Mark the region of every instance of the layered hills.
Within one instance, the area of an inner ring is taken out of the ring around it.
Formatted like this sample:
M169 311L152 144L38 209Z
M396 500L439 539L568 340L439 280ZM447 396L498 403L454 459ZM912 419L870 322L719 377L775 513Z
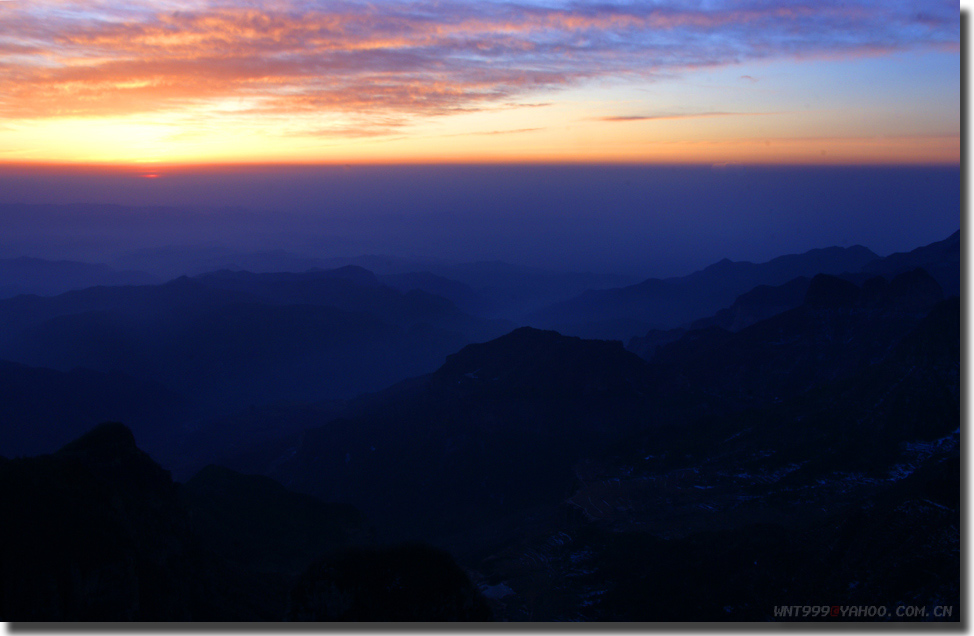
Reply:
M141 271L119 270L104 264L62 260L55 261L26 257L8 259L0 259L0 298L7 298L25 294L34 294L44 296L52 296L72 290L98 286L108 286L152 284L160 282L157 277Z
M779 602L809 603L818 589L859 602L939 602L957 595L957 467L959 411L959 308L922 269L892 279L870 279L859 285L827 274L813 277L800 306L734 333L714 328L689 331L646 363L616 345L527 328L459 352L434 374L359 403L357 411L305 433L283 457L249 458L251 470L264 470L296 489L358 505L406 536L421 535L451 549L488 581L487 588L508 590L497 601L503 616L525 620L769 619ZM939 538L910 556L890 551L920 526ZM887 547L837 568L853 545L872 545ZM683 597L654 580L654 571L674 578ZM561 590L558 602L541 599L551 585ZM395 484L377 477L388 470L398 476ZM635 603L637 595L655 593L653 602ZM804 569L816 573L805 582L795 574ZM936 575L920 574L932 562Z
M650 333L651 338L658 338L660 331L688 327L696 321L709 319L713 314L715 322L726 328L737 329L800 304L807 281L819 273L839 276L858 284L878 275L890 279L901 273L921 267L938 282L948 296L959 294L960 231L945 239L911 251L881 258L862 246L819 249L800 254L783 256L764 263L736 262L726 259L684 277L664 279L651 278L635 285L613 289L591 290L575 298L553 304L532 314L528 320L534 326L556 329L563 333L593 338L610 338L629 342L631 337Z
M171 465L184 453L179 447L207 421L239 410L281 402L347 399L435 369L445 357L465 344L505 333L509 325L463 314L449 301L416 289L405 293L379 283L370 272L354 268L299 274L257 274L223 271L192 278L184 277L159 285L94 287L50 297L24 295L0 301L0 359L38 369L31 371L8 364L8 375L17 370L21 403L56 381L63 387L50 406L30 416L15 403L8 405L11 431L0 442L0 451L9 454L53 450L68 440L53 433L79 419L88 427L98 422L79 410L66 414L59 425L42 414L63 401L83 404L71 396L71 380L85 376L95 394L116 389L120 400L106 399L92 405L91 414L106 419L144 420L135 409L122 406L135 385L147 386L145 405L154 405L153 427L136 425L141 442ZM34 419L28 437L43 439L51 432L47 445L22 446L19 423Z
M639 289L678 290L689 300L680 323L622 343L500 323L464 312L446 298L351 267L294 274L221 271L150 286L86 289L48 298L24 296L0 302L0 357L18 361L0 365L8 396L3 455L52 454L0 460L0 488L15 522L5 524L2 613L14 620L584 620L777 620L783 605L884 606L891 621L909 617L896 608L928 607L926 618L960 620L960 306L950 269L959 235L938 244L879 260L862 248L825 250L761 265L720 263L678 281L658 281ZM463 294L466 289L425 274L397 279ZM97 419L114 419L117 412L132 423L103 425L54 451ZM623 307L608 293L589 295L606 315ZM169 467L181 461L180 484L140 447Z
M587 292L579 297L556 304L541 310L529 317L533 324L547 326L568 334L597 338L628 340L634 334L643 333L648 329L662 329L676 327L710 315L732 303L736 297L759 285L780 285L800 276L811 277L818 273L835 274L859 269L878 257L862 245L848 248L834 248L812 250L803 254L782 256L765 263L735 262L726 259L684 277L664 279L652 278L628 287Z

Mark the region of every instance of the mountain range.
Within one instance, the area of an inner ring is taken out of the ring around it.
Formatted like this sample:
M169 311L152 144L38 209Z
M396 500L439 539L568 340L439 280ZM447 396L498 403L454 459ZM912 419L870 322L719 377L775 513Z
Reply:
M57 261L26 257L0 259L0 298L8 298L25 294L34 294L44 296L53 296L72 290L98 286L143 285L161 282L156 276L140 271L125 270L120 271L103 264L61 260Z
M14 620L307 620L748 621L781 620L780 606L884 606L895 621L899 607L953 608L947 618L960 621L960 505L961 301L959 297L959 233L942 242L882 259L859 247L822 250L759 264L721 262L689 276L585 294L575 324L646 324L652 298L669 299L658 311L678 319L630 340L595 340L466 313L449 300L353 266L296 273L217 271L155 285L88 288L51 297L23 296L0 301L1 343L4 430L0 452L0 467L0 488L11 520L4 524L2 617ZM466 288L432 274L397 278L465 293ZM101 418L131 422L104 424L69 442Z
M589 291L577 297L553 304L530 315L527 321L533 326L555 329L568 335L628 341L651 330L659 331L688 327L695 321L705 319L725 308L740 312L742 307L732 307L738 297L752 292L752 296L742 302L754 307L756 303L768 304L754 316L764 318L776 311L797 306L803 297L801 278L809 279L817 274L830 274L844 277L860 284L868 277L881 275L887 278L920 267L932 275L949 295L959 295L960 231L941 241L918 248L908 253L898 253L882 258L862 246L816 249L802 254L781 256L765 263L735 262L726 259L683 277L663 279L652 278L627 287ZM716 318L731 328L735 319L727 314ZM782 288L773 301L770 290L758 291L767 287Z
M169 414L167 434L146 434L146 427L133 425L143 443L168 463L177 460L184 436L199 428L200 422L253 406L258 407L281 401L311 401L351 397L436 368L448 354L469 342L499 335L509 329L509 324L466 315L447 300L416 289L404 293L380 283L371 273L355 268L298 274L257 274L223 271L192 278L184 277L159 285L94 287L50 297L22 296L0 301L0 358L19 364L21 383L40 382L41 368L49 375L87 373L89 377L117 378L119 395L132 392L126 386L139 382L168 397L154 422ZM129 419L135 412L110 398L93 410L110 419ZM0 452L16 454L26 450L15 441L19 433L8 433L0 443ZM67 439L51 434L45 448L32 448L50 452ZM37 440L49 438L46 432L30 433ZM34 426L42 431L47 424L39 422ZM9 424L27 421L23 415Z

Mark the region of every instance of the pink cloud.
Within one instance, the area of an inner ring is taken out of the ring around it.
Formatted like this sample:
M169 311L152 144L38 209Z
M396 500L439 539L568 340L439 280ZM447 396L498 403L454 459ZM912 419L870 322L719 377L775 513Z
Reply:
M251 98L257 110L282 113L324 111L347 113L377 122L369 131L414 116L433 116L513 102L529 93L573 85L586 79L622 74L648 76L778 56L848 56L921 47L957 46L960 14L950 2L924 2L922 13L900 3L858 2L773 3L759 0L718 3L715 9L688 8L680 2L649 6L600 4L553 8L472 2L368 4L333 3L322 9L295 2L273 2L260 9L250 3L223 2L196 9L150 10L159 3L117 9L114 3L41 2L6 4L0 11L0 115L8 118L139 113L177 108L226 97Z

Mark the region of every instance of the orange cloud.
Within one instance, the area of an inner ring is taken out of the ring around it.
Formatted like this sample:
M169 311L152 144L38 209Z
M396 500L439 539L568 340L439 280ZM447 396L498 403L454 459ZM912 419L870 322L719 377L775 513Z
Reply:
M678 4L577 7L572 10L483 3L399 4L333 4L326 10L281 1L260 9L227 2L188 10L146 10L154 5L133 5L124 11L111 2L9 3L0 16L0 115L10 119L90 115L106 116L206 106L216 99L247 99L254 112L279 113L322 110L374 117L379 122L469 110L512 101L529 92L571 85L588 78L617 74L670 72L778 55L851 54L957 42L956 16L936 5L920 19L869 3L776 5L768 2L738 3L733 9L688 9Z
M782 113L735 112L700 112L694 113L656 114L608 116L598 118L597 121L610 122L618 122L641 121L690 119L701 118L725 117L742 116L764 116Z

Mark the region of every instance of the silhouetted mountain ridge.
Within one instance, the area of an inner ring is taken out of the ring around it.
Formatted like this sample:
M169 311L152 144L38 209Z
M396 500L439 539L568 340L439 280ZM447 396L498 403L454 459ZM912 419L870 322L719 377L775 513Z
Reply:
M136 447L131 433L119 423L99 426L55 454L0 463L0 486L8 515L4 526L2 615L5 620L23 621L36 620L102 621L111 620L203 620L233 616L248 620L272 619L274 585L234 571L198 551L188 516L178 500L177 489L167 474Z
M178 395L153 382L142 380L117 372L102 372L80 368L66 372L28 366L7 361L0 362L0 453L10 457L35 455L52 452L100 422L123 420L137 422L137 433L152 446L165 436L167 425L185 412L185 405Z
M735 262L726 259L684 277L664 279L648 279L638 284L622 288L588 292L574 299L553 305L532 315L531 324L556 328L567 333L589 337L629 340L632 335L652 329L666 329L680 326L713 313L732 304L736 297L760 285L779 285L801 276L811 277L819 273L837 274L848 271L857 271L865 264L875 259L876 255L861 245L848 248L831 248L811 250L803 254L781 256L765 263Z
M628 348L646 358L651 357L657 346L673 341L687 328L700 329L710 326L718 326L730 331L738 331L754 323L799 306L804 302L809 280L805 275L779 285L760 285L737 297L729 308L719 310L712 316L695 320L691 325L669 329L649 329L645 335L635 336L629 340ZM898 292L885 290L885 283L896 279L898 275L921 269L932 275L947 296L959 294L959 232L942 241L908 252L870 261L858 271L851 270L835 275L857 285L865 285L864 294L885 294ZM931 288L931 292L935 297L938 292Z
M486 321L463 313L448 299L417 289L400 291L384 284L370 271L353 265L331 270L310 270L304 273L256 273L223 270L198 276L193 279L209 287L249 294L263 302L288 305L307 304L332 307L351 312L366 312L390 324L409 327L419 324L426 324L470 333L472 337L479 338L483 334L496 337L506 325Z
M203 418L221 417L243 408L276 402L345 399L436 369L448 354L470 342L499 335L508 329L505 325L465 315L447 300L418 291L402 293L377 282L371 273L351 268L334 272L314 272L303 274L258 274L226 272L195 278L181 277L160 285L88 288L49 298L25 296L0 301L0 358L66 373L79 366L103 373L120 373L175 393L185 410L166 425L151 415L157 434L139 437L167 466L178 466L183 456L178 447L189 438L206 439L193 431ZM193 462L212 462L220 453L217 445L205 453L193 448ZM111 417L112 410L95 410ZM118 417L139 414L128 410Z
M360 513L349 506L331 505L289 491L265 477L241 475L216 466L204 470L183 488L138 448L130 429L119 423L103 423L51 455L0 461L0 491L7 515L1 532L0 617L10 621L280 621L299 604L303 611L321 619L335 620L329 599L307 594L306 585L322 575L320 566L308 567L318 560L330 558L357 572L381 569L391 583L410 576L407 618L414 620L491 619L484 600L449 555L424 546L344 551L354 540L367 539ZM386 593L369 586L356 591L357 620L381 620L401 610L403 592ZM408 555L409 563L397 562L395 554Z
M909 252L896 253L868 263L862 268L863 272L882 275L887 278L891 278L897 274L919 268L924 269L939 283L947 296L960 295L961 236L959 230L946 239L919 247Z
M923 269L898 275L889 285L881 278L869 281L861 287L837 277L819 274L809 284L803 304L732 334L716 327L687 333L674 342L658 347L651 361L667 370L661 372L671 382L679 380L711 394L717 393L742 402L778 399L803 392L824 382L851 376L886 356L892 346L917 325L943 295L937 283Z
M365 270L267 274L228 271L172 281L159 294L139 288L81 293L83 312L62 311L73 297L0 301L0 310L25 325L10 341L32 354L135 365L238 406L181 440L209 448L185 452L195 465L222 445L235 471L211 465L181 487L136 446L131 430L116 424L100 427L51 456L0 461L0 492L19 521L4 530L4 610L59 617L283 617L320 619L484 616L480 587L496 616L509 620L770 620L776 605L842 604L955 606L959 612L961 302L923 268L893 269L881 276L853 270L804 275L750 288L710 318L634 339L646 361L614 341L590 340L526 326L479 344L462 338L431 351L443 329L421 322L403 327L376 316L387 309L407 323L411 315L456 316L456 305L423 292L394 290ZM734 287L757 272L785 276L795 263L835 263L847 254L839 248L775 260L774 267L723 261L697 273L692 284L679 279L644 281L626 312L651 296L677 305L715 287ZM468 572L429 547L342 549L370 539L369 522L382 540L423 540L451 550ZM303 405L301 395L358 382L379 392ZM429 373L377 383L402 356L425 360ZM136 305L157 313L144 324L130 310ZM869 255L854 247L847 256L856 262ZM284 395L298 402L255 403Z
M387 528L399 527L402 538L415 538L419 533L461 528L499 516L507 516L567 490L572 482L570 466L583 453L596 449L639 424L638 414L645 411L649 366L616 342L588 341L523 327L488 343L469 345L451 357L439 370L396 394L359 407L358 412L305 432L296 449L285 457L264 459L271 475L292 488L327 500L350 502ZM399 475L393 482L383 477L389 474Z
M623 348L621 342L585 340L529 327L522 327L490 342L467 345L460 352L448 356L445 363L431 376L432 385L459 390L470 388L491 392L507 391L539 397L551 395L555 392L569 396L637 392L646 380L645 364Z
M62 260L54 261L23 256L18 258L0 259L0 298L7 298L25 294L52 296L71 290L97 286L112 286L156 284L160 282L158 278L144 272L134 271L120 271L104 264Z

